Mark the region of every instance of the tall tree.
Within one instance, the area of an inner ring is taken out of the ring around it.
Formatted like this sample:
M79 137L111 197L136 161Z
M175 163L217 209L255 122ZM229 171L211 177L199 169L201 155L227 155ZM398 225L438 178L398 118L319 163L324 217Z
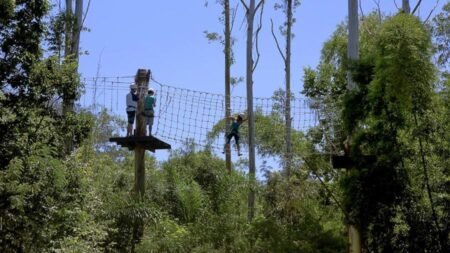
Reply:
M225 27L224 31L225 37L224 49L225 59L225 109L226 127L230 126L231 108L231 78L231 37L230 14L230 4L229 0L223 0L224 11ZM228 147L225 151L226 153L226 166L229 171L231 171L231 151Z
M75 11L73 11L73 0L66 0L65 21L65 58L71 58L77 65L76 71L78 71L79 51L80 39L80 35L83 27L83 0L75 0ZM74 111L74 104L77 94L77 90L66 90L66 91L63 97L63 114L67 117L71 117ZM73 150L73 145L72 136L68 135L66 141L65 152L69 153Z
M231 110L231 85L235 84L241 80L239 79L233 79L231 76L231 67L234 62L233 51L233 40L231 34L234 21L234 17L237 11L237 9L230 8L230 0L221 0L217 2L220 3L223 8L222 15L219 20L224 23L224 30L223 32L224 36L220 35L216 32L209 32L205 31L206 36L208 40L213 41L219 40L223 46L223 50L225 58L224 72L225 80L224 84L225 96L225 124L227 128L230 124ZM229 171L231 171L231 150L228 148L225 149L226 162L226 166ZM207 5L208 1L204 3ZM230 17L233 16L233 19Z
M291 127L291 96L292 98L291 89L291 43L293 36L292 31L292 27L295 21L293 17L293 13L296 7L300 5L300 0L283 0L281 4L275 4L275 9L280 8L284 12L286 16L285 27L281 26L280 28L281 32L285 37L285 52L283 53L280 47L279 43L275 34L273 30L273 22L271 19L272 25L272 34L275 40L280 54L283 59L285 70L285 83L286 87L285 96L285 137L286 145L284 158L285 170L286 175L289 177L291 169L292 157Z
M402 0L402 8L403 12L409 14L411 11L410 7L410 3L409 0Z
M247 29L246 52L246 79L247 101L248 132L249 156L249 175L251 180L248 201L249 210L248 217L249 221L253 219L255 211L255 179L256 181L255 175L256 169L255 160L256 156L255 151L255 134L254 119L253 96L253 73L256 65L253 59L254 20L258 9L263 8L264 0L260 0L257 5L255 0L249 0L248 6L245 1L241 0L241 2L244 6L246 10Z

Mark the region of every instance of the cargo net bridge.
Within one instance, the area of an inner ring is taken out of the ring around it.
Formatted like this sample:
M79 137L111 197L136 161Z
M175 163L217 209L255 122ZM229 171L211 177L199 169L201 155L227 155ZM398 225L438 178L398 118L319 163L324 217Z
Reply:
M193 144L198 147L211 149L222 153L226 139L225 136L229 128L225 123L225 95L176 87L164 84L152 78L149 86L155 90L156 98L155 118L153 128L153 135L161 139L176 144ZM304 98L291 97L291 119L292 143L299 142L310 131L321 132L321 144L317 144L316 152L323 154L329 154L336 153L337 147L329 140L335 140L339 127L335 126L332 119L337 117L335 110L330 109L332 105L314 102ZM105 108L112 113L126 118L124 103L126 95L129 91L129 85L133 82L134 76L125 76L123 77L107 77L87 78L83 79L85 86L85 92L78 102L83 107ZM280 136L277 143L271 143L280 146L284 146L285 116L285 92L278 89L271 98L254 98L255 131L256 144L267 139L272 135ZM230 104L231 116L241 115L246 119L247 105L247 98L242 96L230 96ZM240 134L241 152L248 152L247 137L247 125L245 122L240 128Z

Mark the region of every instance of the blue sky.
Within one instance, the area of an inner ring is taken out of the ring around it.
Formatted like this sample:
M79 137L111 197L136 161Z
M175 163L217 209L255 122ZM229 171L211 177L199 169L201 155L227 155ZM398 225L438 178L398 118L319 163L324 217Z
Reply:
M138 68L151 69L155 79L162 83L184 88L207 92L224 93L224 60L220 43L209 43L205 37L204 30L222 33L223 26L219 21L221 7L213 0L205 8L205 0L132 0L128 1L106 0L93 0L84 25L92 31L83 33L81 37L81 48L90 54L81 56L79 69L83 77L94 77L99 71L99 76L133 76ZM295 36L292 46L292 91L298 94L302 86L302 69L307 66L315 67L319 61L321 48L339 23L343 22L347 15L347 0L303 0L295 14L296 22L293 28ZM254 95L258 97L270 97L275 89L284 87L284 75L283 64L270 31L270 19L274 19L275 29L284 21L283 12L274 10L275 0L268 0L264 9L263 31L260 36L260 62L254 73ZM232 68L232 76L245 76L245 49L246 27L244 17L244 8L239 6L232 35L236 40L234 51L236 63ZM125 117L123 101L127 90L119 90L112 93L97 93L97 102L103 103L107 106L113 105L113 111ZM419 14L425 18L436 3L436 0L423 0ZM397 11L393 0L379 0L383 12L387 14ZM362 9L365 15L374 9L376 0L362 0ZM233 89L233 95L245 96L245 81ZM86 96L83 103L88 103L93 99ZM437 12L447 0L441 0ZM239 1L231 0L231 5L235 6ZM283 39L279 35L279 39L284 47ZM411 0L413 7L417 1Z
M101 59L100 76L117 76L134 75L138 68L151 69L155 78L161 82L176 86L211 92L223 93L223 55L220 43L208 43L204 35L204 30L220 32L224 29L218 19L221 11L220 6L213 0L205 8L205 0L177 0L173 1L135 0L125 1L102 0L92 1L85 25L92 31L82 34L81 48L90 54L82 56L80 62L80 71L84 77L92 77L96 75L98 63ZM303 0L295 14L296 22L293 29L295 35L292 48L292 86L294 91L301 91L302 69L306 66L316 66L319 60L321 47L339 23L345 19L347 14L347 0ZM275 89L284 86L282 61L270 32L270 18L274 20L276 27L283 22L283 13L274 11L273 7L276 0L268 0L264 10L263 30L260 36L260 47L261 57L259 65L254 74L254 83L255 96L269 97ZM232 36L237 40L235 48L236 63L232 70L233 76L245 76L245 35L246 31L243 7L239 8ZM389 13L396 10L393 0L380 0L383 12ZM421 11L424 17L434 5L436 0L424 0ZM374 8L374 0L362 0L362 7L365 15ZM233 90L234 95L245 95L245 84L243 83ZM231 0L233 7L239 2ZM414 5L416 1L412 0L410 5ZM441 1L441 5L446 1Z

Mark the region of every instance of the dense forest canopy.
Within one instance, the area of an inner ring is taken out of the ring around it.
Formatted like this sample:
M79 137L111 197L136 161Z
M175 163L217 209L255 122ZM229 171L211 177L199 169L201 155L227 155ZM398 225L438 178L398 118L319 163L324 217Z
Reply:
M269 170L254 183L247 173L248 160L241 160L228 172L224 158L190 140L180 148L172 151L167 161L159 162L152 156L146 155L145 195L141 198L133 192L134 170L134 153L108 143L109 137L125 128L127 122L103 109L94 113L87 108L75 107L68 111L66 107L83 93L83 87L78 70L78 50L73 49L77 28L76 12L57 9L54 2L43 0L0 0L0 252L331 252L348 252L347 224L356 226L361 234L363 252L443 252L449 248L450 88L449 57L450 53L449 2L426 21L403 11L389 15L376 12L360 16L359 35L359 60L347 59L347 22L340 23L323 46L319 65L303 69L303 93L311 102L311 108L323 112L322 124L329 127L314 127L304 132L292 129L290 136L292 146L287 157L285 146L286 109L283 100L289 93L281 89L274 93L275 105L270 115L264 115L255 110L255 147L260 156L280 158L279 170ZM347 154L354 163L354 168L347 171L331 168L329 153ZM254 215L249 219L248 191L255 192ZM348 72L358 86L354 91L346 91ZM276 3L281 15L289 13L287 0ZM212 138L221 135L220 128L226 123L221 121L209 133ZM290 159L288 174L284 167L286 157ZM294 8L301 8L300 1L293 1ZM240 133L247 137L247 127ZM229 1L217 1L222 6ZM282 35L286 35L286 28L282 27Z

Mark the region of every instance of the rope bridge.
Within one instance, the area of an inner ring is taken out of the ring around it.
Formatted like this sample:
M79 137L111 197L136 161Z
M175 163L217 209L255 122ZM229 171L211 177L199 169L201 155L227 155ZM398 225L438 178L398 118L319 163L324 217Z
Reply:
M197 146L210 148L222 152L225 142L225 134L228 126L225 126L225 95L169 86L152 79L157 85L152 85L156 92L157 102L154 128L154 135L162 139L178 143L192 142ZM125 100L125 95L129 90L129 86L135 76L126 77L104 77L88 79L84 79L86 94L78 101L86 106L86 96L89 92L92 97L92 102L94 106L103 100L103 106L113 112L125 115L124 111L118 110L120 101ZM256 130L266 127L274 127L268 131L284 131L284 94L280 92L271 98L254 98L255 118L255 126ZM308 100L300 98L291 98L291 126L294 132L304 134L313 127L320 127L320 114L318 109L311 109L311 104ZM231 96L231 115L241 114L245 116L247 109L246 97L236 96ZM247 151L246 123L241 126L241 142L245 144L240 146L242 151ZM265 118L264 122L258 121ZM273 123L268 126L267 122Z

